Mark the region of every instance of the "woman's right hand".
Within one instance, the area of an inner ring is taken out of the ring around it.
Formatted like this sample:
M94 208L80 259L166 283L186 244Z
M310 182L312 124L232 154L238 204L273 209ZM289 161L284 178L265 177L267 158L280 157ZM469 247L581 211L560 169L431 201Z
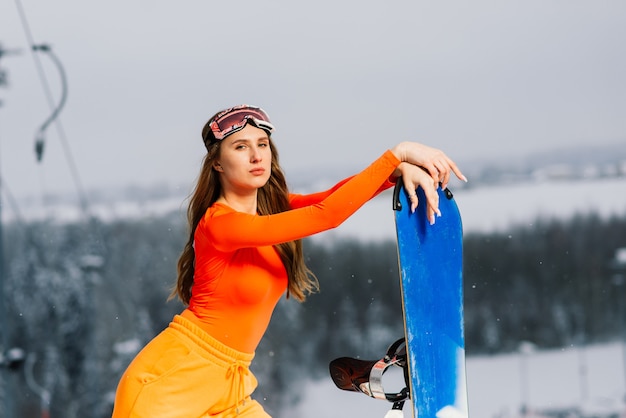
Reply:
M411 213L414 213L419 203L416 192L419 186L423 189L426 198L426 202L421 203L427 205L426 209L427 217L432 226L435 221L435 216L441 216L438 206L439 204L439 197L437 190L439 186L438 182L434 180L426 170L418 166L405 162L401 162L394 173L394 177L400 177L411 205L410 208Z

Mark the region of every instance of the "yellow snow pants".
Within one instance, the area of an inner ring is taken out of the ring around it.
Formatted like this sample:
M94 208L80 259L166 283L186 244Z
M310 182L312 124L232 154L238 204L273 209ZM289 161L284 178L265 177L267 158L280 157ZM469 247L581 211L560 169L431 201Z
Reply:
M255 354L238 352L216 340L194 323L198 319L189 311L185 310L181 315L176 315L168 327L145 346L130 364L120 380L116 393L113 418L203 418L207 417L222 418L271 418L257 401L251 399L251 395L257 385L257 380L248 368Z

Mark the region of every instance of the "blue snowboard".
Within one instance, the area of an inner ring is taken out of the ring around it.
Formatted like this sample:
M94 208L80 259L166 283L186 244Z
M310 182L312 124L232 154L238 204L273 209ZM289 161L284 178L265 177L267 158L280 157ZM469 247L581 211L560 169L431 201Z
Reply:
M439 206L442 217L437 217L434 225L430 225L426 215L426 198L421 187L417 191L419 203L415 213L411 213L407 194L399 180L394 193L394 205L405 330L407 345L412 413L414 418L468 418L465 366L465 352L463 322L462 259L462 226L459 210L449 190L439 190Z

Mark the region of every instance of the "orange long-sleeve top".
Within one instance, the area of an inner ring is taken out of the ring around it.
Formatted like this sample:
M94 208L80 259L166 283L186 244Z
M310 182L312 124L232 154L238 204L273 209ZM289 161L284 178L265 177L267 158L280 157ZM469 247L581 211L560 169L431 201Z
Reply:
M382 156L360 173L341 182L328 191L307 195L290 194L291 210L271 215L255 215L238 212L223 203L216 203L210 207L196 229L194 238L195 260L194 284L188 309L198 318L199 325L213 337L234 349L244 352L254 352L267 328L273 311L278 301L286 290L288 282L287 273L274 245L303 238L338 226L370 199L393 184L388 179L400 162L391 151L386 151Z

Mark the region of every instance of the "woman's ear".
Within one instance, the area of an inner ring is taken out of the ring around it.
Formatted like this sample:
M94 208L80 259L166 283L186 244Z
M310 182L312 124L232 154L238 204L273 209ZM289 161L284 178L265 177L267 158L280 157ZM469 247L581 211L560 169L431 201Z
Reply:
M223 167L222 169L221 163L220 165L218 161L214 162L213 166L214 170L215 170L219 172L223 172Z

